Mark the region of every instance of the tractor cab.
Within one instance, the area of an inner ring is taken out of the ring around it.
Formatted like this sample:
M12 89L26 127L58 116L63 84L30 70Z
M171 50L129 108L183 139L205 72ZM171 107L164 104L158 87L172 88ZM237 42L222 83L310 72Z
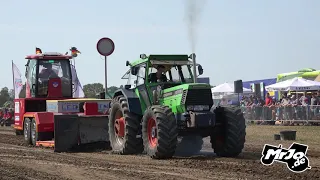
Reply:
M179 85L184 84L194 83L193 76L193 62L189 60L188 55L151 55L148 57L144 54L140 55L141 60L133 63L127 62L127 66L132 66L125 74L122 79L128 79L127 88L134 88L142 84L148 84L148 86L158 86L160 83L164 89L175 86ZM198 75L203 75L203 69L201 65L197 64Z
M26 57L27 60L25 76L27 80L26 85L26 97L29 98L72 98L72 77L70 60L73 56L69 56L58 53L40 53L35 55L30 55Z
M142 103L142 111L151 105L162 104L166 99L176 95L180 95L184 93L192 94L188 99L193 98L194 94L204 94L199 98L200 103L211 107L213 103L212 98L210 85L194 82L194 71L199 71L195 73L201 75L203 74L203 67L198 63L194 69L193 65L193 61L190 60L191 56L185 55L151 55L147 56L143 54L140 55L140 59L131 63L127 61L126 65L131 67L128 72L124 75L122 79L128 79L127 85L125 85L125 89L130 90L134 90L140 96L140 100ZM174 107L179 108L182 106L186 109L186 104L172 104L170 108ZM188 89L192 88L192 90Z

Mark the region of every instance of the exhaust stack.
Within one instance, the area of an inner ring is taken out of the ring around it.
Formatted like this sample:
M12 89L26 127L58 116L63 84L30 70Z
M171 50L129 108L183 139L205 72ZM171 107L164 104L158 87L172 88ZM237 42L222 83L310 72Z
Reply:
M192 53L190 56L191 60L192 58L193 64L193 79L194 83L197 83L197 74L196 65L197 65L196 61L196 57L195 53Z

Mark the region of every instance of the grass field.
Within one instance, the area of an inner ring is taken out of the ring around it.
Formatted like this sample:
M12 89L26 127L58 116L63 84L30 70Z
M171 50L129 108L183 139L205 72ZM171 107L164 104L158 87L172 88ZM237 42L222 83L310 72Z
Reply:
M314 156L318 158L320 157L320 126L276 126L256 125L247 125L246 147L249 148L263 148L264 144L268 144L277 145L281 144L284 146L283 147L287 148L294 142L305 144L309 146L309 149L307 154L310 155ZM294 141L290 141L274 140L274 134L279 134L280 132L285 130L292 130L297 131L296 134L296 140Z

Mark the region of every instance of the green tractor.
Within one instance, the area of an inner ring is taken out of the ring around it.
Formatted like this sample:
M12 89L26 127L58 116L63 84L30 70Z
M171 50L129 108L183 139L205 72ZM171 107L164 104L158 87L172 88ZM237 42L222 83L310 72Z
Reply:
M194 62L195 54L189 55L148 55L142 54L139 59L130 63L128 60L125 65L131 67L122 78L128 80L127 84L122 88L116 91L113 97L109 114L109 135L111 147L113 152L119 154L137 154L145 152L152 158L157 159L171 158L175 153L178 143L178 137L191 136L210 137L213 150L218 156L229 157L235 157L241 153L245 142L246 130L245 119L239 107L231 106L219 106L212 110L213 102L211 88L210 84L200 83L196 83L197 74L202 75L203 71L202 66Z

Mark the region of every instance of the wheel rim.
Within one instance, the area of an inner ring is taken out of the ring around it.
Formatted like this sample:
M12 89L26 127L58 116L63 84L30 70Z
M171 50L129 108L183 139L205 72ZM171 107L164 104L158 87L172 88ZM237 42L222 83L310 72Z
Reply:
M115 115L115 117L114 128L116 141L120 144L122 144L124 140L125 132L125 120L121 111L119 110L118 110Z
M152 148L156 147L158 141L157 136L157 131L156 122L153 118L149 118L148 120L147 131L149 144Z
M29 123L25 123L24 132L24 136L26 140L28 139L29 125Z

